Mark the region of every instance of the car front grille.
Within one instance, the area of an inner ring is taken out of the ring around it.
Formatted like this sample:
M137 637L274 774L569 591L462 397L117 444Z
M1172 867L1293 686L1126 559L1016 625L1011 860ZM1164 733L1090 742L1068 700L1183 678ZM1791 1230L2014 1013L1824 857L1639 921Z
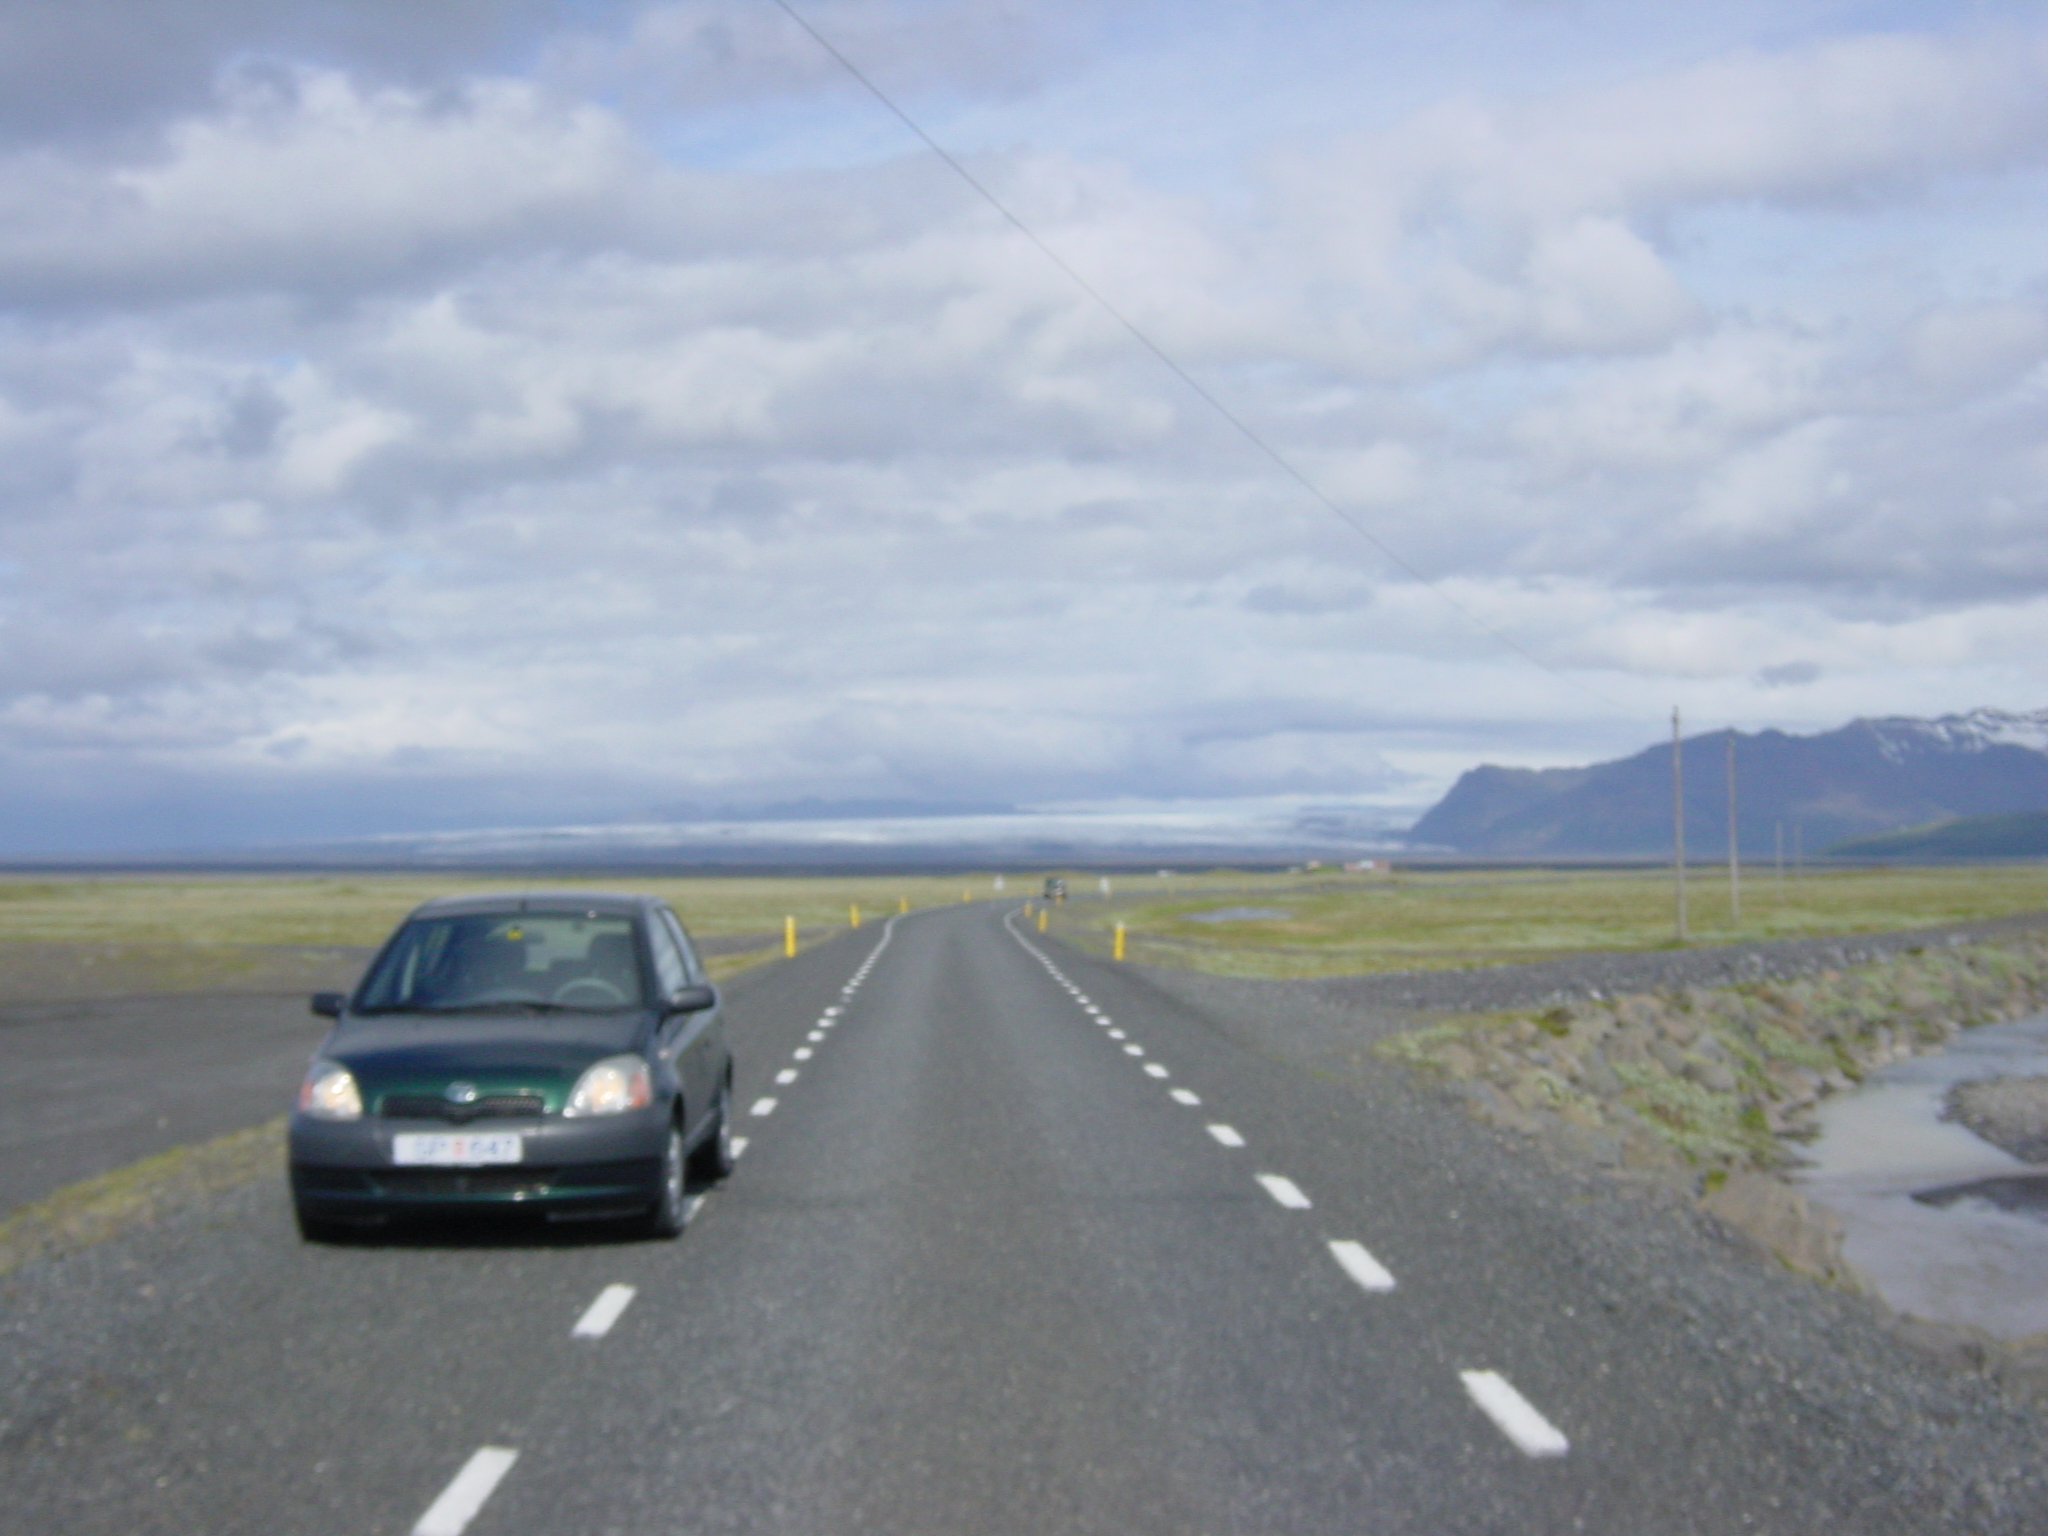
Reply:
M536 1093L486 1095L465 1104L452 1103L440 1095L416 1094L387 1094L380 1101L379 1112L383 1118L436 1119L457 1124L465 1124L478 1119L539 1116L546 1111L545 1099Z
M378 1193L391 1197L427 1199L456 1196L492 1196L506 1198L533 1198L547 1193L555 1180L557 1170L522 1167L496 1168L431 1168L377 1169L366 1174Z

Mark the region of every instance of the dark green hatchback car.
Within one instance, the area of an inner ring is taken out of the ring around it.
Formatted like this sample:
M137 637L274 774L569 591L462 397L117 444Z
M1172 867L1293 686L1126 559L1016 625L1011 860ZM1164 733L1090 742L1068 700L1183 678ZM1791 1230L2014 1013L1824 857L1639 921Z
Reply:
M381 950L353 995L318 994L313 1010L336 1020L304 1079L289 1127L291 1187L301 1233L318 1240L399 1217L486 1213L566 1219L632 1218L657 1236L681 1231L689 1179L718 1179L731 1171L731 1058L718 1000L675 913L655 898L572 893L448 898L414 910Z

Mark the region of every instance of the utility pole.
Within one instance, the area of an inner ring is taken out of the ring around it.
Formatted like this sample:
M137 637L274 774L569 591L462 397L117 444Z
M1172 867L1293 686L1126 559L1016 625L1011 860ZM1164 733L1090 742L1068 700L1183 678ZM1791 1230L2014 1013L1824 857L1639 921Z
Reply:
M1674 864L1676 911L1676 939L1683 944L1688 938L1685 879L1685 859L1683 819L1682 746L1680 709L1674 705L1672 718L1673 730L1673 753L1672 770L1674 797Z
M1782 819L1778 819L1775 824L1775 880L1781 895L1784 882L1784 823Z
M1728 869L1732 923L1739 924L1741 915L1737 823L1736 759L1736 733L1731 726L1727 741L1728 847Z

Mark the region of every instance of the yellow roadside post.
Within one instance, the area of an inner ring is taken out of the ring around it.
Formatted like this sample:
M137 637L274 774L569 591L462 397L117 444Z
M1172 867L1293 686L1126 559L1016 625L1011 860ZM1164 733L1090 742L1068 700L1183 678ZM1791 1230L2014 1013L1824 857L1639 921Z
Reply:
M964 888L961 895L961 900L963 904L970 902L971 898L970 892Z
M797 953L797 926L796 919L792 916L786 916L784 926L784 949L785 957L794 957Z
M860 911L857 904L849 904L849 917L850 927L856 929L861 925Z
M1037 928L1040 933L1045 933L1047 929L1047 922L1048 912L1046 908L1041 907L1037 915Z
M910 910L910 904L907 897L899 897L899 914L908 914Z
M1120 961L1125 960L1126 938L1126 930L1124 922L1119 921L1114 925L1113 946L1113 960Z

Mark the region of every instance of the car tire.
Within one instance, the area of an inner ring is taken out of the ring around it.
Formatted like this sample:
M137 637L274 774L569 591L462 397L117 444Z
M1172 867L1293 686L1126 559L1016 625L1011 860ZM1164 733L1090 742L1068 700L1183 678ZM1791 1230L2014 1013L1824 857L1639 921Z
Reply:
M715 1183L729 1176L735 1167L732 1137L730 1086L720 1088L714 1111L714 1126L691 1155L690 1171L694 1180L700 1184Z
M672 1121L669 1127L662 1160L660 1189L654 1206L645 1221L645 1230L649 1236L666 1239L681 1235L686 1221L687 1199L686 1189L687 1161L681 1124Z

